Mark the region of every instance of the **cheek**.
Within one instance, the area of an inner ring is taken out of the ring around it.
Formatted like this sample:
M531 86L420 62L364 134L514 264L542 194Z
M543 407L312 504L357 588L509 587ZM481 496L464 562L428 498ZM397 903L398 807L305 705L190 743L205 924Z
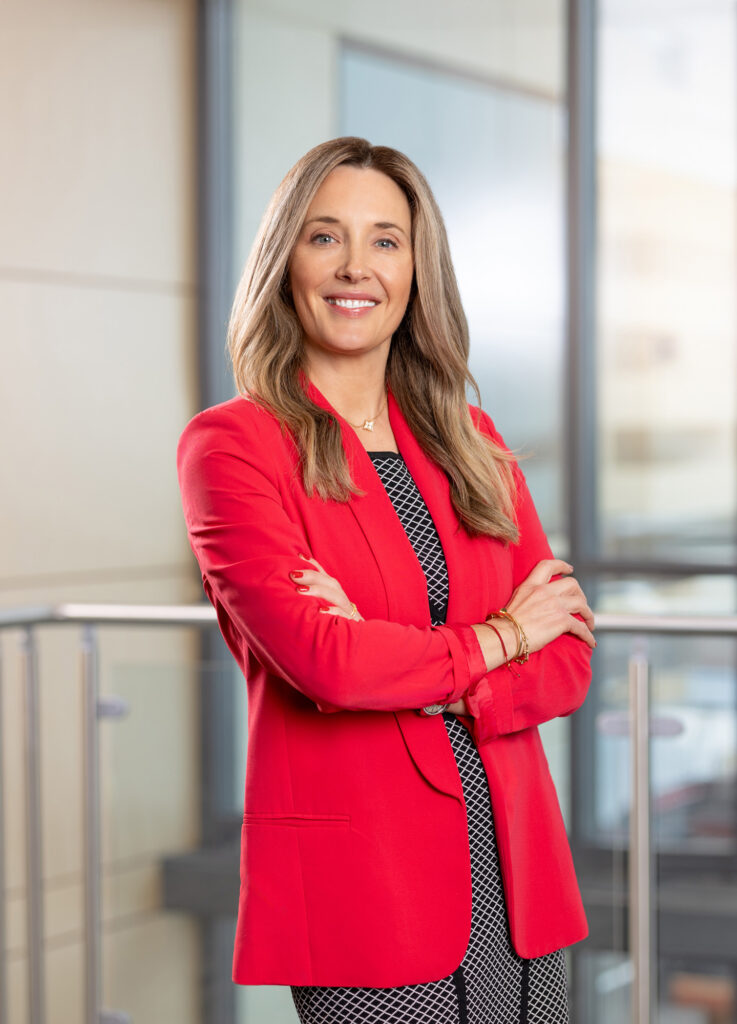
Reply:
M400 273L402 284L407 293L409 293L414 276L414 263L412 259L408 258L401 268Z
M298 249L293 253L289 262L289 277L292 284L293 291L305 292L310 286L315 275L311 260L309 259L308 255Z
M323 269L312 260L305 260L296 258L292 261L289 277L295 306L300 305L305 309L317 309L322 301L318 293L325 276Z
M410 265L401 269L395 276L393 283L393 290L396 301L406 305L410 297L414 273L414 267Z

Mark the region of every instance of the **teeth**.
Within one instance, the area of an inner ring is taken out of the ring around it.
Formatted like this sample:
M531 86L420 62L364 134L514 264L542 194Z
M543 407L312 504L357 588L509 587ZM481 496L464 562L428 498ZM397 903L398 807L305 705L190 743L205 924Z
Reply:
M368 300L338 299L334 298L328 298L328 303L345 308L358 308L371 307L377 305L376 301Z

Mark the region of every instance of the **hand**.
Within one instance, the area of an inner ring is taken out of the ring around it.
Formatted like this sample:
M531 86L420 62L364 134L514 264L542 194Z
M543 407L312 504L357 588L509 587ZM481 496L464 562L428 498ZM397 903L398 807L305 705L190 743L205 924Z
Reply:
M306 559L304 555L299 557L305 558L305 565L317 565L317 570L307 567L303 570L290 572L290 577L297 586L298 592L310 597L316 597L322 599L321 613L336 614L348 618L363 620L363 616L355 608L348 598L339 582L327 573L315 558Z
M451 704L446 705L446 712L452 713L458 715L470 716L470 712L463 697Z
M539 562L524 581L516 588L505 607L518 620L528 639L530 653L538 650L564 633L569 632L577 636L593 648L597 645L593 635L595 624L593 613L578 582L569 574L573 572L573 565L558 559L547 559ZM563 574L563 578L552 580L551 576ZM493 619L494 624L498 626L499 620ZM575 618L577 613L582 619Z

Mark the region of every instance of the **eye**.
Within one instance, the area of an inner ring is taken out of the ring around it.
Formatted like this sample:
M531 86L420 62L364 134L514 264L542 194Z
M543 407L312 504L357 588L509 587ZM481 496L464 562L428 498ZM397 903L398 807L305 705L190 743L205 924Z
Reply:
M316 242L321 245L324 244L319 240L326 239L333 241L333 236L327 233L322 232L313 236L311 239L312 242Z
M384 238L377 241L377 245L383 248L389 247L397 249L398 247L397 243L393 240L388 238ZM388 243L385 247L384 243Z

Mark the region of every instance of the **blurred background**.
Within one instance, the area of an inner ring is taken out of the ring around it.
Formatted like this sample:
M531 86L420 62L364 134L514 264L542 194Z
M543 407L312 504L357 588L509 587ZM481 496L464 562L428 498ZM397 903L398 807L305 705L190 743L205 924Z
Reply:
M510 445L529 455L524 470L555 553L570 560L602 622L591 693L581 712L543 727L545 746L566 817L592 933L568 954L573 1024L728 1024L737 1020L737 429L737 220L737 2L730 0L381 0L259 0L5 0L0 7L0 326L3 352L0 379L0 742L0 1024L213 1024L295 1024L289 988L239 987L230 982L246 748L245 686L217 633L184 528L175 469L176 438L194 412L234 394L225 353L225 327L232 298L264 207L283 175L305 150L330 137L352 133L405 151L427 175L444 214L472 338L471 365L486 407ZM636 761L633 666L646 665L645 754Z

